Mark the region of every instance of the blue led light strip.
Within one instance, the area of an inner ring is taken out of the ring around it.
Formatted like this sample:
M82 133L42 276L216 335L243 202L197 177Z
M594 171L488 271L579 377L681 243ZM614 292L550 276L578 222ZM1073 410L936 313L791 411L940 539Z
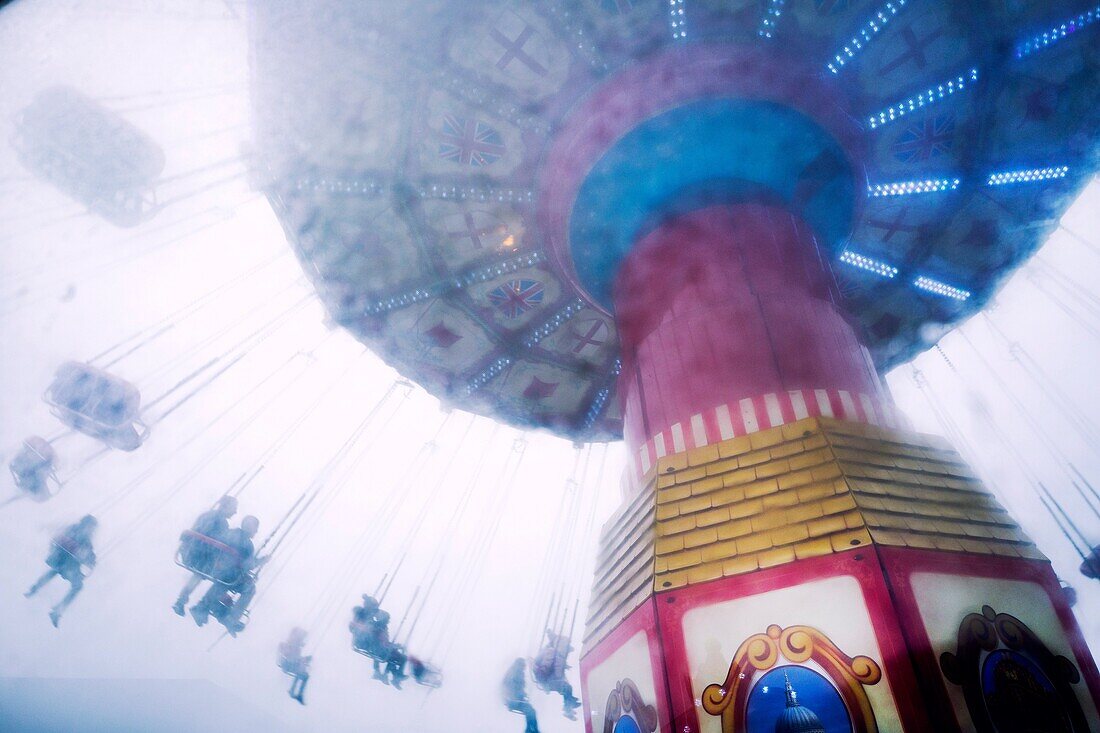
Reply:
M505 356L496 360L486 369L471 380L466 386L465 391L467 395L471 395L482 387L492 379L499 374L508 366L513 363L513 358Z
M839 260L844 263L886 278L894 278L898 273L898 269L884 262L847 250L846 250L840 255Z
M605 387L600 389L586 414L584 422L584 429L592 428L591 427L602 411L610 394L610 388Z
M531 252L508 260L474 269L460 275L406 292L378 300L366 306L363 312L369 315L376 315L442 295L452 290L463 288L476 283L485 282L501 275L513 273L523 268L532 266L544 261L545 257L542 252Z
M923 108L965 89L978 79L978 71L975 67L967 72L947 80L903 101L897 103L876 114L871 115L868 119L869 125L873 129L891 122L919 109Z
M960 178L942 178L880 184L872 184L868 186L868 193L874 198L900 196L914 194L939 192L956 190L960 184Z
M542 340L554 332L574 315L585 307L584 301L577 298L555 314L551 319L540 326L530 333L524 341L524 346L529 348L534 346Z
M586 413L583 426L586 429L590 428L603 411L611 391L611 386L605 386L598 391L592 403ZM621 370L621 359L616 359L613 364L611 378L612 380L620 374Z
M680 40L686 38L686 32L684 12L684 4L685 0L668 0L669 6L669 26L674 40Z
M1065 178L1069 170L1069 166L1056 166L1047 168L1024 169L993 173L987 178L987 186L998 186L1039 181L1060 179Z
M918 276L913 283L917 288L930 293L960 301L965 301L971 297L971 292L941 282L925 276Z
M1040 51L1085 27L1093 24L1100 20L1100 4L1095 7L1081 13L1058 25L1049 30L1031 37L1016 46L1016 57L1020 58Z
M908 0L893 0L886 3L860 28L855 36L838 52L833 56L833 60L827 64L828 70L837 75L843 67L859 52L908 4Z
M453 200L474 200L482 202L492 201L503 202L530 202L534 200L534 192L528 189L520 189L491 187L461 187L444 184L434 184L430 186L424 184L419 187L417 193L422 198Z
M784 5L786 0L769 0L758 31L758 35L768 39L772 38Z
M321 179L303 178L295 181L296 190L324 191L333 193L366 194L376 195L384 190L384 184L376 180L368 179L357 179L325 178Z

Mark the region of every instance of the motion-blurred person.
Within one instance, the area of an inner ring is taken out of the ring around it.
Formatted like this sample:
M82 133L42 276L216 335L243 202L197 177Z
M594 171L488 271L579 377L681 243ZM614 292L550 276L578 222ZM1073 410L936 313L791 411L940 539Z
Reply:
M525 733L539 733L535 711L528 699L525 689L526 664L522 658L517 658L509 668L502 683L502 695L504 703L509 711L524 714L526 721Z
M255 574L268 558L255 558L255 548L252 540L258 532L259 520L253 516L247 516L242 519L240 526L228 531L225 544L232 549L233 553L221 553L214 560L212 572L215 582L199 602L189 610L197 625L203 626L212 612L233 636L244 627L243 616L256 592Z
M387 682L386 672L383 668L383 662L388 663L391 650L391 645L388 630L388 625L390 618L390 614L383 610L379 610L368 624L368 629L364 649L372 657L374 671L373 678Z
M366 649L369 643L372 623L379 609L379 602L368 594L362 594L363 604L353 607L353 615L349 627L353 641L353 647L359 649Z
M204 579L210 577L219 554L225 554L219 550L218 545L225 545L229 532L228 520L237 512L237 498L230 496L223 496L213 509L209 510L198 517L189 531L182 534L180 540L180 558L183 565L192 570L192 574L183 587L172 610L179 616L184 616L185 606L193 592Z
M570 641L566 636L547 629L546 631L547 641L534 661L532 673L540 688L550 692L561 693L563 700L563 714L571 720L576 720L576 709L580 706L580 702L573 694L572 687L566 677L566 671L569 667L567 660L572 647Z
M59 575L70 583L70 589L60 602L51 609L49 616L53 625L57 627L62 614L83 588L84 578L95 566L96 558L92 545L92 536L98 524L97 520L91 515L86 515L76 523L66 528L52 539L51 548L46 560L49 570L40 577L24 595L29 598L34 595L54 577Z
M290 632L287 639L278 646L278 664L281 670L293 678L289 691L290 697L304 705L304 690L309 678L309 669L312 657L303 655L305 641L307 634L305 630L295 627Z

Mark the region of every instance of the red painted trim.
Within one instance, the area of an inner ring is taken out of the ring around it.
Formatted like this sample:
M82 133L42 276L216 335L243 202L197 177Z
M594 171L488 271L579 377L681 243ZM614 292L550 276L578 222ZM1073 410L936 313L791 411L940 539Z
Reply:
M879 548L881 560L896 601L896 608L918 671L926 690L925 696L940 727L949 726L957 730L959 726L931 641L920 615L911 580L913 574L918 572L939 573L970 577L1034 582L1045 590L1053 605L1073 652L1079 670L1096 705L1100 709L1100 674L1074 616L1066 601L1053 569L1047 561L984 555L979 558L971 554L902 548L885 548Z
M731 438L773 428L767 413L766 404L768 396L774 396L778 403L782 417L780 425L796 421L792 394L800 392L806 407L807 417L821 416L815 389L780 391L757 396L751 398L758 427L751 431L743 418L739 401L717 405L702 412L707 441L701 443L695 440L690 417L681 424L684 434L685 450L716 443L726 439L721 436L717 414L720 409L726 408L730 414ZM900 428L904 426L896 420L896 413L885 399L863 393L850 393L857 412L853 416L843 409L839 390L826 389L835 417L852 422L861 422L891 428ZM631 451L631 461L636 478L641 478L658 460L656 445L658 435L662 436L665 447L665 455L675 454L672 431L670 427L652 436L637 448ZM862 408L863 397L868 397L876 412L870 415ZM643 451L649 456L649 466L645 465L642 456Z
M586 650L580 660L580 675L585 727L586 733L594 733L591 717L593 706L602 713L605 700L592 700L588 687L588 675L592 668L597 667L640 631L645 631L653 677L653 683L657 699L652 703L657 707L660 733L672 733L669 702L665 671L666 667L659 636L653 599L649 599L631 613L607 636L590 649Z
M850 576L859 582L882 658L878 660L884 669L888 687L906 731L931 732L932 728L924 712L920 696L909 693L918 687L903 635L899 629L891 596L873 548L860 549L791 563L775 568L658 594L656 600L660 632L665 645L669 691L677 733L694 733L699 730L699 715L694 702L687 662L686 646L682 629L683 615L695 608L833 577ZM845 649L850 655L864 654L867 650Z

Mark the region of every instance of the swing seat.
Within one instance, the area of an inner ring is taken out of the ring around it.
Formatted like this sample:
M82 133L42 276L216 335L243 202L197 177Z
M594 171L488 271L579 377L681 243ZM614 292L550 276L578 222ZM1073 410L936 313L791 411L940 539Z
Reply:
M51 544L52 548L66 555L78 564L81 576L87 578L95 568L79 556L74 544L68 537L56 538Z
M149 429L140 419L140 393L134 385L112 374L83 363L72 361L61 364L43 397L55 416L74 430L104 442L111 447L125 451L132 451L140 447L148 435Z
M286 675L296 679L309 673L307 665L297 664L299 665L284 664L283 660L280 660L279 667L282 672Z
M235 638L238 634L246 629L250 620L250 609L244 608L236 619L237 625L232 628L230 616L241 599L241 586L229 586L212 605L208 614L224 626L229 634ZM254 582L255 576L247 573L247 578Z
M381 652L376 649L370 649L359 647L353 643L352 648L354 652L384 664L388 663L389 657L388 652Z
M148 219L156 210L152 189L165 164L164 151L146 134L113 112L71 88L60 86L41 91L17 117L13 145L22 163L34 173L118 226L133 226Z
M242 612L238 620L239 626L232 628L226 623L225 618L232 609L232 604L224 607L224 609L217 613L212 612L212 616L225 627L230 636L235 637L246 629L250 620L250 610L246 609ZM217 610L223 604L216 604L215 609Z
M243 578L239 553L232 547L220 541L192 530L186 530L181 535L181 541L176 553L175 560L177 565L215 583L220 583L231 587L238 585Z
M549 694L559 693L561 690L562 683L567 681L564 675L556 675L548 676L535 673L535 667L532 665L532 677L537 688L542 691Z
M564 677L564 671L569 667L565 666L559 671L556 663L556 659L547 660L544 654L540 653L539 657L529 660L529 667L532 677L539 689L554 691L550 686L559 681Z
M60 483L55 473L57 456L49 442L38 436L30 436L24 441L20 451L8 465L16 487L36 501L45 501L54 496L60 489Z
M440 671L432 670L423 675L420 679L415 680L419 685L434 689L438 688L442 686L442 675Z
M376 639L372 638L371 627L365 623L353 621L349 626L353 635L352 647L355 652L384 664L388 662L390 651L389 645L381 645L376 643ZM356 642L360 637L366 640L365 646L359 646Z

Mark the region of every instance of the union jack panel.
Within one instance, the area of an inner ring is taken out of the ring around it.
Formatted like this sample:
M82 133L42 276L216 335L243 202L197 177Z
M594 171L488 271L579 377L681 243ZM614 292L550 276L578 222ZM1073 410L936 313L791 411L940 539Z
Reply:
M506 178L516 170L524 156L520 132L511 123L458 101L446 94L434 93L430 98L421 133L422 139L420 160L423 171L429 174L440 174L456 177L476 176L497 179Z
M937 112L929 112L920 117L915 117L900 126L901 130L893 136L892 149L893 155L898 161L908 164L920 164L932 161L943 162L943 158L950 159L955 140L956 116L952 110Z
M966 146L974 120L974 107L969 101L960 97L956 99L946 99L922 109L917 109L899 118L865 131L873 148L875 167L867 172L877 182L923 178L956 177L963 173L960 160L966 157Z
M513 279L504 282L489 291L487 295L488 302L507 319L514 320L542 305L545 294L545 289L542 281L530 279Z

